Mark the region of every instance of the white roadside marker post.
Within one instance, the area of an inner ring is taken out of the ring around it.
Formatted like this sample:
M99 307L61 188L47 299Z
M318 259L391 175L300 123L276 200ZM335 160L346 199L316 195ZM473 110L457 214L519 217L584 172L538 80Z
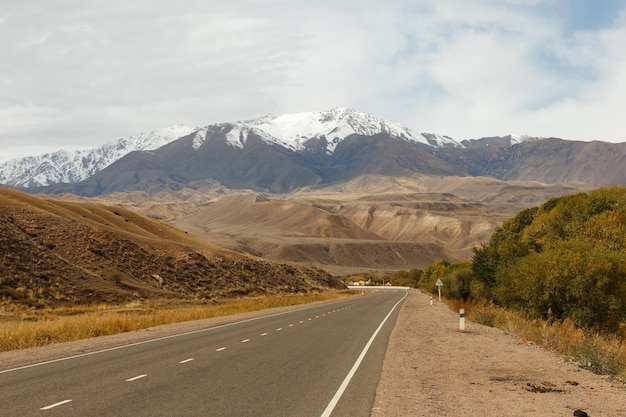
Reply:
M465 322L465 311L464 309L460 309L459 313L460 321L460 330L463 331L466 329Z

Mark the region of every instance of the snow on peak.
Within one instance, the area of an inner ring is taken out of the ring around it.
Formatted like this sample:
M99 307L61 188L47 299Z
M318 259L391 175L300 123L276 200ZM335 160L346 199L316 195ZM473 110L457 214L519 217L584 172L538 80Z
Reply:
M532 137L527 135L523 135L517 134L515 135L511 135L511 145L516 145L519 143L526 142L527 140L532 139Z
M198 129L194 134L194 136L192 142L192 146L194 150L198 150L206 140L207 130L208 130L205 126L205 128Z
M68 151L62 150L42 155L14 159L0 164L0 183L16 187L23 187L46 186L59 183L73 183L83 180L106 167L130 152L141 150L154 150L184 136L191 134L195 129L180 125L156 129L151 132L125 138L105 144L98 148L86 150Z
M332 154L341 141L353 134L370 136L385 133L401 140L420 143L434 147L448 146L464 146L448 137L425 133L418 133L401 124L376 117L372 115L343 107L338 107L327 111L306 112L276 116L269 114L256 119L230 123L215 124L199 129L194 129L181 125L166 127L115 141L90 150L62 151L41 155L14 159L0 164L0 184L16 187L48 186L59 183L74 183L85 179L98 172L132 151L150 151L161 147L179 138L192 135L192 146L196 151L203 145L209 132L223 134L230 145L241 148L245 145L250 133L269 143L273 143L295 151L303 150L310 139L325 139L327 154Z
M403 140L417 142L436 147L448 144L458 146L457 142L447 137L430 134L420 134L401 124L376 117L369 114L342 107L338 107L327 111L315 112L306 112L276 116L269 114L256 119L218 125L222 127L230 126L226 136L228 143L237 147L243 147L249 133L254 133L266 141L275 143L293 150L301 150L309 139L318 138L325 138L327 142L326 152L333 153L338 143L350 135L355 134L371 136L376 134L385 133Z
M99 170L109 165L128 153L134 151L147 151L157 149L175 140L192 133L196 130L183 125L175 125L156 129L148 133L141 133L138 135L120 139L116 141L108 143L99 148L83 151L86 155L94 154L107 157L107 159L99 162L100 167Z
M512 145L519 144L523 142L534 141L542 138L540 138L532 136L520 134L511 134L510 137L510 144Z

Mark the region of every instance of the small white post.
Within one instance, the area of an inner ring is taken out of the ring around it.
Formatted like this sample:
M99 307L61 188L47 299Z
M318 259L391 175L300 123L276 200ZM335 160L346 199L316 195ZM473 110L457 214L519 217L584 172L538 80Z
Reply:
M433 305L433 298L431 295L430 300L430 305Z
M460 330L463 331L464 331L466 327L465 324L465 311L464 309L460 309L459 313L460 321Z

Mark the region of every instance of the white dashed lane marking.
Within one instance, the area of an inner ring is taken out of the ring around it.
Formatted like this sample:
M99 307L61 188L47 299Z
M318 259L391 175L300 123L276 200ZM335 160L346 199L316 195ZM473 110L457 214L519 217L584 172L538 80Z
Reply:
M49 410L63 405L71 402L74 400L69 399L45 406L40 408L40 410ZM144 378L148 376L147 374L143 374L130 378L126 379L126 382L132 382ZM351 307L355 305L350 305L321 315L322 316L329 315L335 312L337 312ZM179 361L180 364L185 364L191 362L195 360L195 358L190 358ZM215 349L216 352L220 352L225 350L228 348L225 346ZM248 338L241 340L241 343L247 343L252 340ZM270 333L264 332L259 336L266 336ZM300 320L297 324L303 324L306 320ZM306 321L312 321L314 317L309 317ZM296 324L292 323L287 326L294 327ZM282 331L284 328L277 328L276 331ZM320 315L314 316L316 319L320 318Z
M48 410L62 405L68 403L72 401L73 400L70 399L62 401L40 408L40 410Z
M334 312L340 311L351 306L349 306L341 309L330 311L326 313L323 313L320 317L320 315L315 316L316 319L324 316L332 314ZM222 347L217 349L216 348L216 352L220 352L221 351L226 350L226 347ZM251 341L251 339L245 339L240 341L242 342L240 343L247 343ZM182 361L179 363L185 363L193 360L193 358ZM277 332L281 331L284 329L282 327L274 329ZM260 334L260 336L266 336L270 333L266 332L265 332ZM293 327L296 325L292 323L287 326L289 327ZM297 323L302 324L306 321L302 320L301 320ZM307 319L307 321L311 321L314 319L311 317Z

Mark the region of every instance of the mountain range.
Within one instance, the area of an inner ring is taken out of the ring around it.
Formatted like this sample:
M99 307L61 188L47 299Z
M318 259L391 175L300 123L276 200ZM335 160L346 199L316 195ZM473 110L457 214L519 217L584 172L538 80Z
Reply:
M514 135L458 141L446 136L417 132L405 126L350 109L338 108L327 111L275 116L270 114L254 120L216 124L195 129L177 126L113 142L93 150L13 160L1 165L2 182L32 193L47 193L50 199L95 202L122 207L169 224L223 248L266 259L317 265L337 276L357 272L422 268L441 258L451 261L470 258L475 247L486 241L499 225L525 208L541 204L548 199L606 185L626 183L626 144L575 141Z
M153 194L164 189L203 189L218 183L233 189L248 189L272 193L286 193L305 187L335 184L369 174L393 176L408 176L417 174L453 176L487 176L508 181L537 181L548 183L581 182L591 187L626 183L626 144L570 141L556 138L535 138L524 136L489 137L458 142L449 137L430 133L419 133L403 125L347 108L336 108L328 111L291 114L278 116L268 115L253 120L216 124L197 129L180 126L167 128L110 143L96 149L72 153L63 151L36 157L16 159L0 164L0 183L34 192L63 193L92 196L121 191L144 191Z

